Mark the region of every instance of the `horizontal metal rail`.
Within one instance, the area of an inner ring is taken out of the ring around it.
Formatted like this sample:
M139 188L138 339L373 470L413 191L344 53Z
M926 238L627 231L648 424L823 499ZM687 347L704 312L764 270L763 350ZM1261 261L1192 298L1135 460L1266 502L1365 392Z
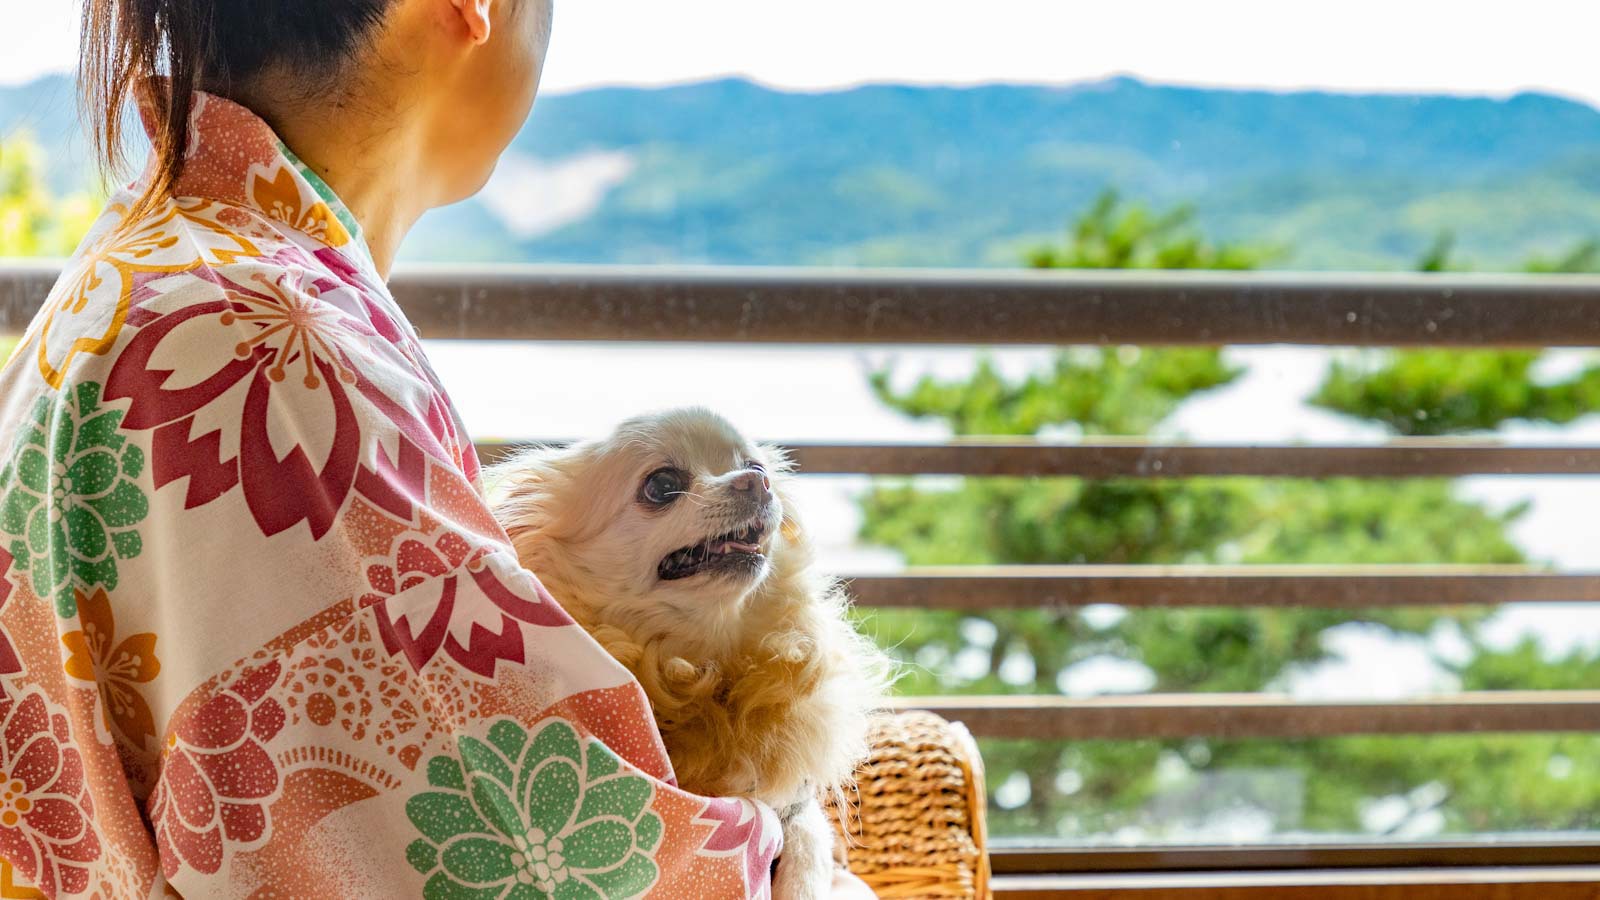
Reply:
M856 604L863 607L968 610L1061 608L1103 604L1137 607L1373 608L1405 606L1473 606L1518 602L1577 603L1600 602L1600 573L1555 573L1515 566L987 566L913 569L902 574L846 576Z
M410 266L391 281L396 298L424 337L443 339L866 344L1051 345L1155 345L1600 346L1600 280L1582 276L1382 275L1253 273L1047 272L990 270L641 269L640 267ZM42 302L56 268L34 263L0 269L0 331L19 331Z
M1317 844L1187 845L1125 847L1103 846L998 846L990 851L994 874L1029 874L1155 871L1222 871L1288 869L1383 868L1438 866L1533 866L1600 865L1600 843L1591 838L1575 840L1554 835L1539 841L1494 835L1452 842L1358 842Z
M1385 702L1340 702L1306 701L1265 694L1136 695L1079 699L1047 695L947 697L905 697L894 700L896 708L928 710L965 724L977 737L1043 740L1124 740L1205 737L1217 739L1285 738L1298 739L1360 735L1391 735L1590 732L1600 730L1600 691L1512 691L1471 693Z
M1354 869L1288 871L1191 873L1117 873L995 876L992 883L995 900L1110 900L1331 900L1594 900L1600 880L1600 866L1482 867L1462 868Z
M60 263L52 262L8 260L0 264L0 334L20 334L43 304L60 272Z
M840 444L793 442L783 444L803 474L1015 476L1069 476L1095 479L1236 476L1323 478L1341 476L1375 478L1452 477L1475 475L1600 475L1600 446L1508 446L1504 444L1443 439L1415 439L1372 445L1209 446L1123 441L1060 445L1023 441L960 441L943 444ZM523 446L562 446L566 441L480 441L476 447L486 461L499 460Z

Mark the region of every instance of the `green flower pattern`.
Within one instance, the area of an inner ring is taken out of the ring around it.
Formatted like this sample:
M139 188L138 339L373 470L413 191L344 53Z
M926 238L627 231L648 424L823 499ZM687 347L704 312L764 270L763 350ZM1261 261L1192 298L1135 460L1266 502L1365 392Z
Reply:
M86 381L59 395L40 397L26 420L0 475L0 531L11 538L9 548L19 569L30 573L34 592L42 598L53 598L58 615L66 619L76 615L75 590L115 589L118 579L118 561L136 558L143 548L137 527L148 514L150 504L136 482L146 466L143 451L118 433L124 412L101 406L101 385Z
M638 896L653 885L659 872L652 857L661 842L663 821L648 809L655 789L646 778L623 770L620 759L600 742L582 739L571 724L561 719L546 719L532 736L512 719L499 719L489 729L486 742L465 735L457 740L458 755L435 756L427 766L430 789L411 798L406 807L409 820L424 836L407 849L408 862L427 879L424 893L427 900L590 900Z

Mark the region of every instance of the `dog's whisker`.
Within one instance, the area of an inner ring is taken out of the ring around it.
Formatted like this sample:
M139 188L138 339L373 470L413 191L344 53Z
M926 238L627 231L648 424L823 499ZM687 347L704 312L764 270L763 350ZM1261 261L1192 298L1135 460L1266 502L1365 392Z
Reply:
M690 492L686 491L680 491L676 492L670 492L668 496L682 497L702 508L710 508L713 504L709 501Z

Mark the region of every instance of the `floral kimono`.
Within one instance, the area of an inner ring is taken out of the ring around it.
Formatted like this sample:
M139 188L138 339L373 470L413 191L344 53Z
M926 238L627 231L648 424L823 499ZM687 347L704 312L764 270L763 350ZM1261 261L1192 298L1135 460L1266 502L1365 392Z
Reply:
M133 191L113 198L0 377L0 896L200 896L500 898L735 897L765 894L780 834L772 811L744 800L695 797L678 789L640 687L572 621L516 559L481 495L478 462L459 418L367 253L357 221L251 112L215 96L197 95L191 155L171 200L130 222Z

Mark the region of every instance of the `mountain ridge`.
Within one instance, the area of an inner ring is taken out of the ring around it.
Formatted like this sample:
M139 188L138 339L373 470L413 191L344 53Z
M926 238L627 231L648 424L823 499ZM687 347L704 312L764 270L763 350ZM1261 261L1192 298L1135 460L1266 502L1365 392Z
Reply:
M1404 268L1446 229L1456 234L1465 257L1489 267L1511 267L1533 253L1551 254L1600 233L1600 110L1574 99L1529 91L1504 97L1254 90L1152 84L1125 76L1067 85L931 86L876 84L826 91L784 92L734 77L659 88L609 87L543 97L496 181L499 207L474 200L426 216L402 252L409 259L659 263L1003 265L1019 263L1024 248L1055 235L1106 186L1156 205L1193 203L1208 234L1289 248L1280 265L1304 268ZM0 91L0 136L26 125L47 145L57 187L88 182L86 155L72 119L71 79L56 76Z

